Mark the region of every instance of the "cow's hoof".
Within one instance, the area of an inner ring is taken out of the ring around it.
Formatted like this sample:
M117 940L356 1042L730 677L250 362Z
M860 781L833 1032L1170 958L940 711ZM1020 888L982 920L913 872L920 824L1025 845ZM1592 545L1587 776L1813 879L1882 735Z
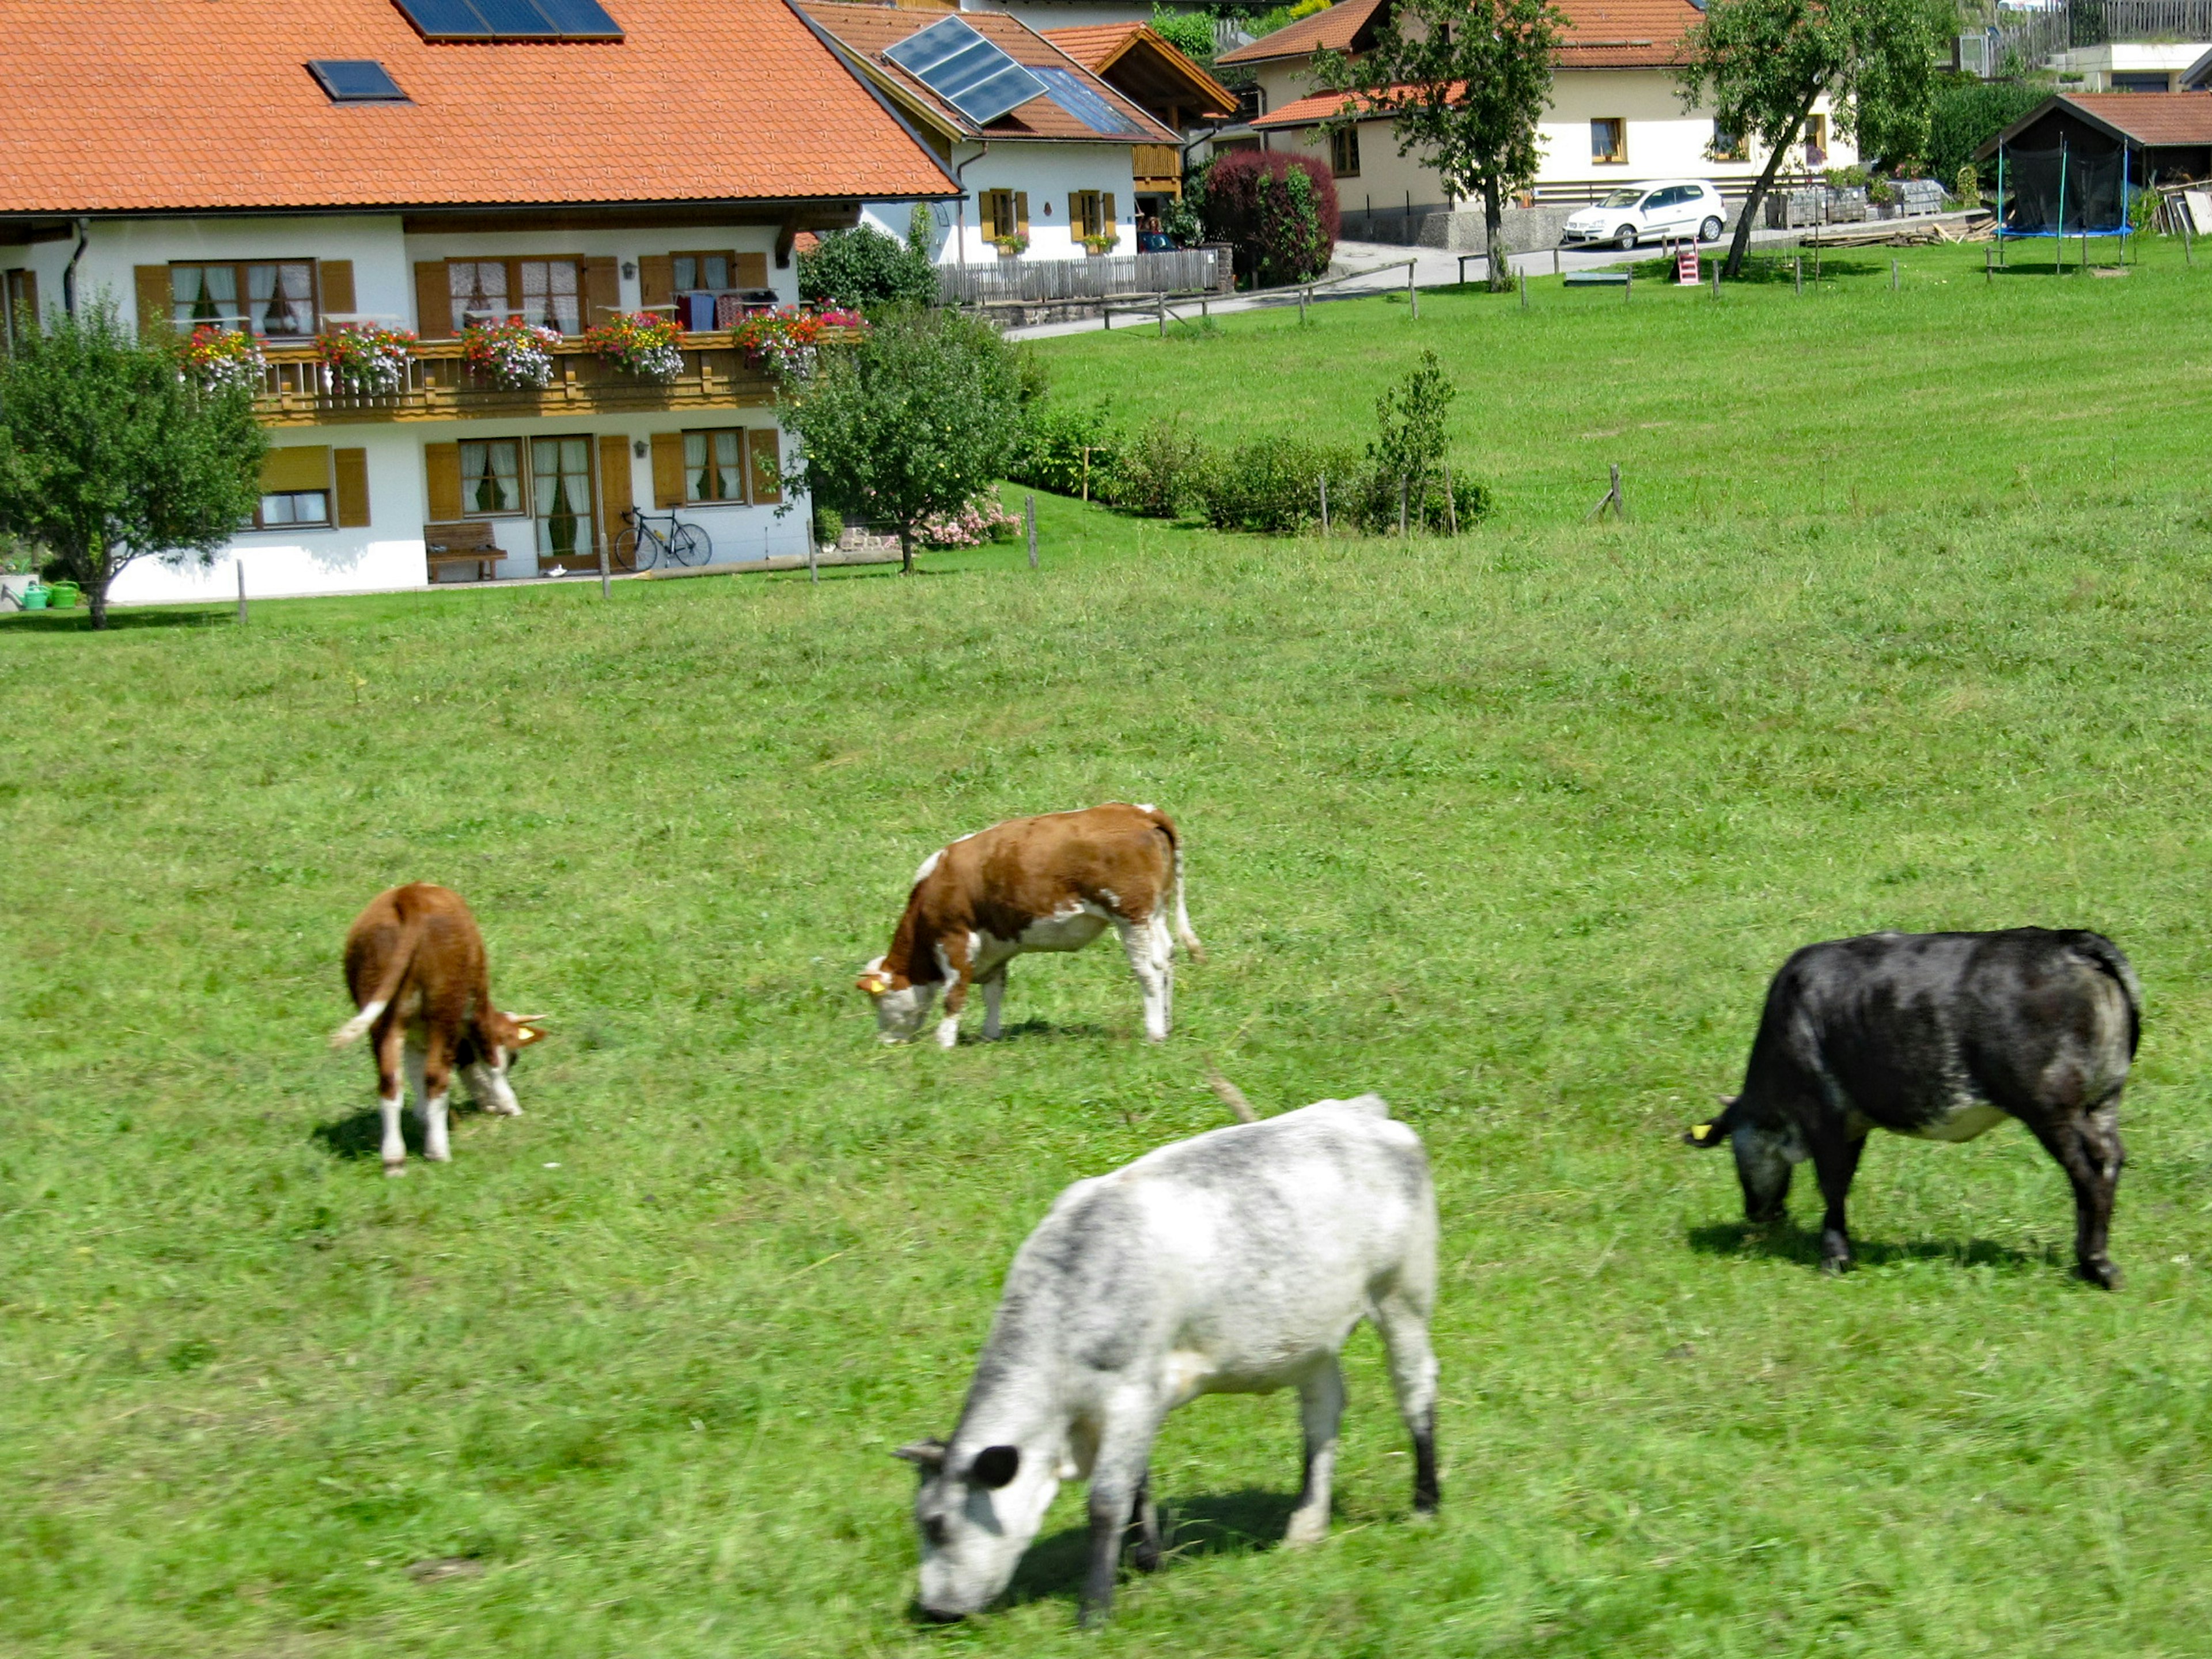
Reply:
M1132 1548L1130 1563L1138 1572L1150 1574L1159 1571L1164 1557L1157 1547L1139 1542Z
M1840 1277L1849 1273L1855 1264L1850 1256L1825 1255L1820 1265L1821 1271L1824 1274L1832 1277Z
M2116 1291L2121 1286L2122 1274L2116 1266L2108 1261L2080 1263L2077 1267L2078 1275L2087 1281L2107 1291Z
M388 1177L398 1177L404 1176L406 1172L406 1167L404 1162L386 1160L383 1164L383 1172Z
M1321 1542L1327 1535L1328 1524L1327 1515L1313 1516L1299 1510L1292 1514L1287 1525L1284 1541L1285 1546L1294 1547L1309 1546Z

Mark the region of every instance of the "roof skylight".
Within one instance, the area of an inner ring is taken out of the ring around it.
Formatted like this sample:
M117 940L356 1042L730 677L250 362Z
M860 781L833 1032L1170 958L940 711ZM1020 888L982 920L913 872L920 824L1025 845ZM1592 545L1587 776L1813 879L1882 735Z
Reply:
M885 58L906 70L980 127L1047 91L1044 82L957 16L947 16L884 51Z
M333 103L411 102L380 62L373 60L310 60L306 65Z

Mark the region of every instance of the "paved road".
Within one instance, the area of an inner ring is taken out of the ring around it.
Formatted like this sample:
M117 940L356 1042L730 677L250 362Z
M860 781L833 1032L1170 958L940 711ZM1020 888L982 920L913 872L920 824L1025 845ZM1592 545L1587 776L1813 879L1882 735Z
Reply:
M1372 272L1316 291L1316 301L1371 295L1406 287L1405 260L1415 259L1414 283L1419 289L1449 286L1460 282L1460 255L1437 249L1341 240L1336 249L1334 268ZM1296 293L1274 292L1260 295L1239 295L1213 299L1208 308L1216 313L1297 306ZM1564 252L1558 256L1561 270L1586 270L1619 264L1630 257L1610 246L1585 251ZM1007 330L1009 338L1031 339L1101 330L1103 321L1094 318ZM1550 275L1554 268L1554 252L1547 250L1512 257L1511 266L1533 276ZM1468 258L1465 276L1469 282L1481 281L1486 272L1487 259L1479 256ZM1753 243L1796 239L1802 232L1753 231ZM1140 318L1125 315L1115 321L1121 328L1144 326ZM1641 260L1656 257L1660 250L1653 246L1639 249L1633 257ZM1725 242L1710 246L1707 253L1725 252ZM1195 305L1195 301L1176 302L1179 310Z

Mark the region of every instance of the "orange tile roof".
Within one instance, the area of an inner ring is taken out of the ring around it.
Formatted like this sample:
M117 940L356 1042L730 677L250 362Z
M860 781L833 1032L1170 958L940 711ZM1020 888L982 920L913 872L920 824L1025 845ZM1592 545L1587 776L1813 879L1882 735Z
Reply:
M1072 72L1129 122L1127 134L1102 135L1042 94L981 128L928 89L921 82L884 57L884 51L950 15L885 5L843 3L839 0L806 0L805 14L919 102L931 109L946 129L968 137L1079 140L1093 143L1179 143L1181 137L1050 41L1009 14L968 11L957 15L1017 62L1030 68L1057 68Z
M2052 101L2083 112L2113 131L2147 147L2212 145L2212 97L2200 92L2194 93L2061 94ZM2018 125L2030 125L2037 112Z
M1556 64L1560 70L1670 66L1685 61L1682 38L1703 14L1687 0L1554 0L1567 19ZM1340 0L1328 10L1300 20L1216 59L1218 65L1232 66L1306 56L1320 47L1346 52L1370 19L1378 27L1386 19L1389 0Z
M1042 36L1099 78L1110 80L1107 72L1132 52L1141 49L1153 70L1186 85L1177 98L1199 112L1219 115L1233 114L1237 106L1235 95L1172 43L1144 23L1127 22L1043 30Z
M1348 107L1366 111L1372 100L1337 92L1324 92L1299 99L1251 122L1252 127L1264 129L1284 129L1317 125L1332 118ZM1462 83L1455 83L1455 91Z
M100 9L45 0L0 1L0 213L107 213L150 210L866 199L953 196L958 190L927 151L781 0L606 0L626 37L622 42L426 44L390 0L137 0ZM303 66L309 58L379 60L413 102L336 106Z

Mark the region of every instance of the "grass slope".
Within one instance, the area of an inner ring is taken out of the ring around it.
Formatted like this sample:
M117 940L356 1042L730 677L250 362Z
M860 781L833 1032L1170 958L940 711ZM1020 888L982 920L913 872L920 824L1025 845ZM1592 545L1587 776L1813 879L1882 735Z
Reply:
M0 627L10 868L0 950L0 1649L56 1655L1607 1655L2201 1653L2208 1419L2207 773L2202 303L2181 271L1993 289L1956 254L1796 301L1785 289L1695 296L1426 298L1418 326L1381 301L1238 322L1188 346L1115 335L1051 348L1063 381L1234 431L1298 422L1358 432L1374 388L1431 343L1461 377L1462 433L1504 506L1460 543L1256 542L1120 520L1043 499L1044 570L993 549L920 579L722 580L262 605L242 629L216 611L124 613L106 637L31 618ZM1064 1492L1006 1609L941 1634L909 1625L911 1480L887 1449L951 1423L1007 1257L1060 1185L1226 1119L1202 1082L1210 1054L1266 1109L1376 1086L1428 1138L1444 1205L1443 1518L1407 1525L1408 1465L1370 1335L1356 1339L1335 1536L1310 1552L1273 1548L1297 1473L1291 1401L1206 1400L1170 1420L1155 1467L1183 1547L1095 1642L1072 1631L1080 1496ZM1766 975L1795 943L1869 927L1991 927L2029 921L2106 927L2131 951L2150 996L2114 1249L2130 1281L2113 1297L2070 1282L2065 1183L2017 1128L1958 1149L1878 1142L1853 1210L1865 1267L1823 1281L1808 1235L1747 1242L1728 1166L1674 1139L1738 1074ZM915 863L952 834L1012 814L1114 797L1160 800L1188 830L1194 919L1213 960L1182 972L1174 1041L1143 1045L1133 988L1110 952L1016 964L1001 1046L878 1050L850 972L882 945ZM328 1054L343 927L378 888L409 878L456 885L485 922L501 999L557 1022L518 1071L522 1120L460 1119L452 1166L380 1176L366 1058ZM1608 456L1628 465L1633 523L1579 526Z

